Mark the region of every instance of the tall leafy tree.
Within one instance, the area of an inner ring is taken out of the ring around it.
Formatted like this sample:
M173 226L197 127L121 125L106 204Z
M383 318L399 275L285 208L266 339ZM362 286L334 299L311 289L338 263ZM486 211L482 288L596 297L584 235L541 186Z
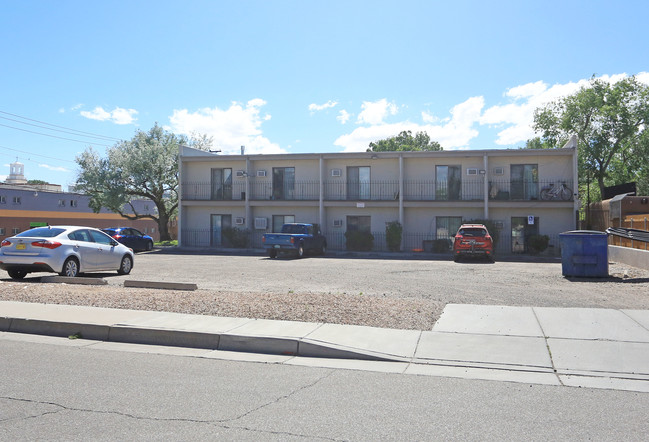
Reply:
M649 120L649 87L637 81L636 77L629 77L615 83L611 83L593 78L587 86L583 87L576 93L551 103L535 111L533 128L551 145L561 145L573 134L577 135L579 154L580 177L583 181L587 177L592 177L597 183L601 195L606 184L619 184L632 178L641 178L640 174L648 169L649 136L647 134L647 124Z
M417 132L413 138L412 132L409 130L407 131L402 131L396 136L370 143L367 152L405 151L439 151L443 150L442 146L436 141L431 141L429 135L425 132Z
M130 220L148 218L157 222L161 240L170 240L168 226L169 220L175 215L178 205L178 157L179 145L191 143L188 139L166 131L156 123L154 127L147 132L138 130L131 140L119 142L107 149L107 155L104 159L91 146L77 157L76 161L80 168L76 184L78 190L90 196L90 208L97 213L104 207ZM153 214L138 213L136 207L130 202L136 198L148 198L155 204L157 211ZM211 140L205 136L195 141L195 147L202 148L208 147Z

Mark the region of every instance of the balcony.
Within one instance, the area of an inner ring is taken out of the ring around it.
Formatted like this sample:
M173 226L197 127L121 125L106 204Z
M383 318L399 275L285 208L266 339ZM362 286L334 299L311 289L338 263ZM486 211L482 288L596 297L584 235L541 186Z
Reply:
M528 181L490 180L488 187L489 200L494 201L573 201L572 181L548 180ZM405 180L403 184L403 201L484 201L484 183L482 179L474 179L455 182L428 180ZM348 181L326 181L322 184L323 198L327 201L396 201L400 200L399 182L395 180L362 182ZM320 181L290 181L274 187L272 180L251 180L248 188L250 200L307 201L318 201L320 197L321 185ZM184 182L182 186L182 200L187 201L244 201L246 197L246 182L236 182L232 184L214 186L209 182Z

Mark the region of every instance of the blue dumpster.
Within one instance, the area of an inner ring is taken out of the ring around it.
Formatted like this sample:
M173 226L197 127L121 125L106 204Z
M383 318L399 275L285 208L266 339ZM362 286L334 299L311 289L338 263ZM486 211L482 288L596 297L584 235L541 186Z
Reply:
M586 230L578 230L565 232L560 234L562 265L562 274L565 276L582 277L608 277L608 237L606 232Z

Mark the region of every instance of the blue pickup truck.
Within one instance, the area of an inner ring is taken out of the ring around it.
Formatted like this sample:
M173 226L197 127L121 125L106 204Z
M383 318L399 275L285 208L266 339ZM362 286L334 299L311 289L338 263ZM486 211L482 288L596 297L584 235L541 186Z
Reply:
M318 224L296 223L290 223L282 225L281 233L268 233L263 235L262 242L271 259L276 257L280 254L290 254L301 258L307 252L315 253L324 255L326 251L326 239L322 234Z

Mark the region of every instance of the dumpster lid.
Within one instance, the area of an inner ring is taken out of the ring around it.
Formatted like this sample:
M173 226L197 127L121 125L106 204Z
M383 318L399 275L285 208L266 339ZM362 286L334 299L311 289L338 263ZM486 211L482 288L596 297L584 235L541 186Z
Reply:
M572 230L574 231L569 231L560 233L560 235L601 235L608 236L607 232L602 231L588 230Z

